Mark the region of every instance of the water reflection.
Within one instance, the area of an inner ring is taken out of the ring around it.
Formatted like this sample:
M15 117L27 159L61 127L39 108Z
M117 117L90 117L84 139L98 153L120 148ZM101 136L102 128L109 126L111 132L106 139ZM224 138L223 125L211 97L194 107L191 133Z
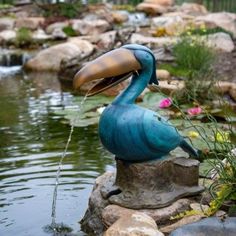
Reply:
M42 74L26 74L21 73L4 79L0 79L0 188L0 235L8 236L17 235L47 235L43 230L44 226L49 224L51 220L51 209L53 189L55 182L55 176L60 158L65 146L70 130L69 125L62 122L62 117L55 115L54 111L64 109L68 106L74 106L73 101L73 95L69 92L63 92L60 84L57 79L56 75ZM88 197L91 191L94 180L100 173L102 173L113 164L111 156L102 148L98 139L96 127L89 127L85 128L75 128L61 174L58 192L57 215L58 222L62 222L72 228L74 232L83 235L83 232L78 233L80 229L78 222L83 215L87 206Z

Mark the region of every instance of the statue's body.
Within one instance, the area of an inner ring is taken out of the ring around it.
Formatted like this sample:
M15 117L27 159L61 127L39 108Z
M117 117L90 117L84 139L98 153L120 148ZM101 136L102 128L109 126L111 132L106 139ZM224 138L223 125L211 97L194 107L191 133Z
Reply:
M108 199L110 203L136 209L145 208L159 208L170 204L180 197L197 194L203 190L198 184L198 167L199 163L197 160L172 158L168 153L172 150L179 146L193 157L197 157L198 153L179 133L175 127L171 125L168 121L156 113L148 109L143 108L135 104L135 100L142 92L148 84L158 84L156 76L156 65L154 55L148 48L138 45L128 45L107 53L93 61L89 63L76 74L74 81L75 88L79 88L82 84L95 79L104 79L99 82L90 90L89 95L94 95L121 82L132 74L132 78L128 87L119 95L115 99L103 112L99 124L99 136L105 148L115 155L117 160L117 169L115 181L110 180L101 190L101 195Z
M123 80L123 74L126 79L128 73L132 73L132 79L128 87L106 108L101 117L99 124L99 133L101 141L105 147L119 159L129 162L139 162L157 159L164 159L169 152L179 146L193 156L197 156L195 149L190 146L172 125L156 113L150 110L135 105L135 100L149 84L157 84L155 60L154 56L150 50L144 46L131 44L112 51L106 54L89 63L80 71L76 74L74 82L76 88L77 87L89 80L104 78L103 82L100 82L93 88L91 93L95 94L118 83Z

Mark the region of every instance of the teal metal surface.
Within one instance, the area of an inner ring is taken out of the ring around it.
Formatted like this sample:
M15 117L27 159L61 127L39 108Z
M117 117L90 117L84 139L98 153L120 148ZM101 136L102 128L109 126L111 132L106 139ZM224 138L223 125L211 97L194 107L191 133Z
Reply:
M116 158L129 162L139 162L157 159L163 159L172 150L179 146L181 147L192 156L197 157L197 151L185 141L183 137L179 134L175 127L171 125L168 121L153 111L140 107L135 104L135 100L139 96L149 83L157 83L155 61L153 53L146 47L139 45L133 44L122 47L130 50L141 65L141 70L134 74L129 85L104 111L101 117L99 125L99 135L102 143L111 153L115 154Z

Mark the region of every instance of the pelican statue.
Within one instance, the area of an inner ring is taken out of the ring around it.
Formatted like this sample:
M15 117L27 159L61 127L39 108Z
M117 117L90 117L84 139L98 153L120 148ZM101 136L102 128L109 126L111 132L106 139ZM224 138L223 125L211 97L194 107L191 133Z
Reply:
M115 155L118 160L129 163L143 162L153 160L164 160L167 156L169 152L179 146L192 157L198 157L198 152L182 137L174 126L154 111L141 107L135 104L136 99L149 84L154 84L158 85L158 81L156 75L156 65L155 58L151 50L147 47L135 44L129 44L117 49L111 51L86 64L75 76L73 82L75 90L83 84L87 82L100 79L96 85L89 91L88 96L92 96L101 92L111 87L132 76L131 82L125 90L118 95L110 105L106 107L101 116L99 123L99 133L100 139L105 148Z

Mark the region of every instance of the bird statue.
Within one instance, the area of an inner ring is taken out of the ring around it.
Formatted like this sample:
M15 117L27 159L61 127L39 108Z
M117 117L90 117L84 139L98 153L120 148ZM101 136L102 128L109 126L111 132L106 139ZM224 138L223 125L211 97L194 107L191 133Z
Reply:
M101 79L89 92L87 96L92 96L116 85L132 75L131 81L127 88L117 96L111 104L104 109L99 122L99 133L100 139L105 148L115 155L118 160L129 163L135 163L153 160L164 160L170 151L179 146L192 157L198 157L198 151L193 148L179 133L175 127L164 118L155 112L151 110L141 107L135 104L136 99L149 84L154 84L158 85L158 81L156 75L156 65L155 58L151 50L147 47L136 44L128 44L104 54L96 59L86 64L75 76L73 82L75 90L83 84L90 81Z

